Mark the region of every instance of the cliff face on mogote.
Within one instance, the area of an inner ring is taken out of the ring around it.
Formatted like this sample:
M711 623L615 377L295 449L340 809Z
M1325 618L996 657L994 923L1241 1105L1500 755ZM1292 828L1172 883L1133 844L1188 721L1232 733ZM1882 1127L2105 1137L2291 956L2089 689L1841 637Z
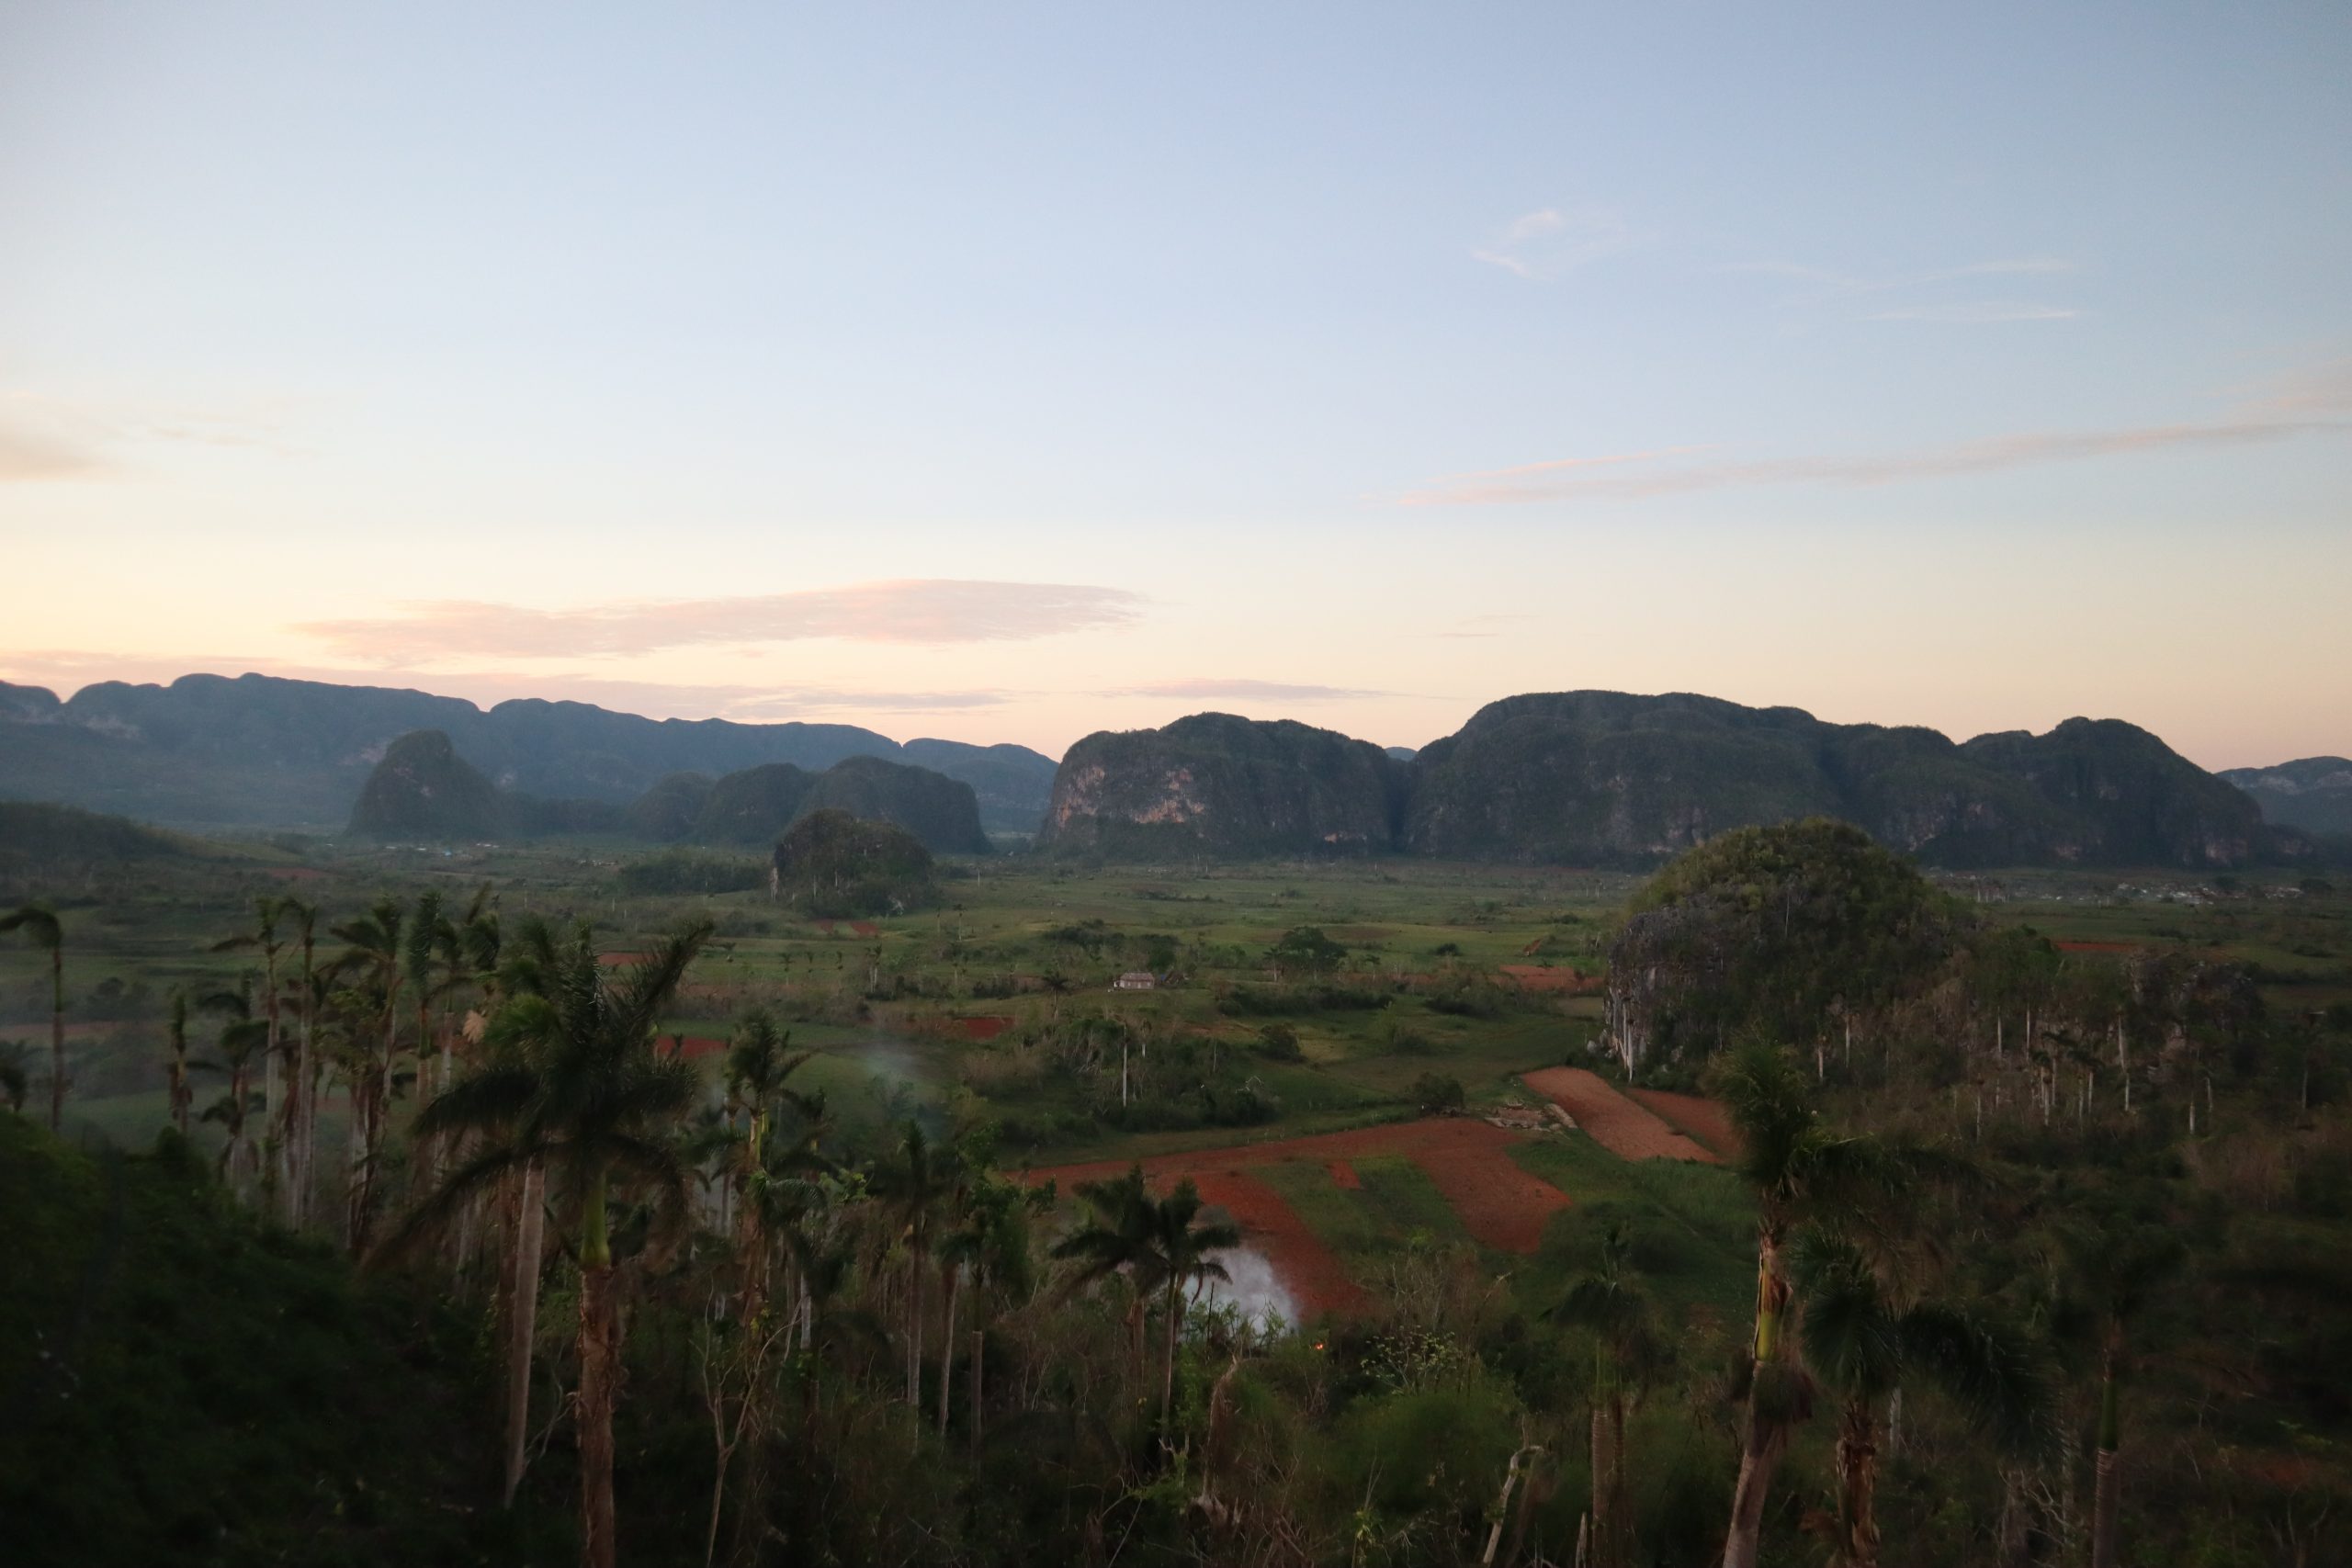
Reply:
M0 798L47 800L177 824L316 824L344 819L368 773L398 737L420 730L440 730L460 757L503 791L626 805L673 773L719 775L773 762L818 772L854 754L920 762L955 778L969 773L986 798L989 826L1015 833L1034 830L1050 788L1053 762L1023 748L922 741L922 756L874 731L846 725L648 719L578 703L517 699L483 710L469 701L403 690L247 676L189 675L165 685L98 682L61 702L46 688L0 684Z
M1962 746L1928 728L1828 725L1796 708L1755 709L1701 696L1573 693L1514 697L1482 709L1459 733L1421 751L1405 840L1413 852L1452 857L1634 864L1669 855L1731 829L1826 815L1860 824L1880 841L1930 863L1957 866L2034 864L2229 866L2276 849L2245 796L2178 756L2151 734L2120 721L2072 719L2039 738L2021 732L1983 736Z
M2251 801L2132 725L2072 719L2045 735L1996 734L1959 744L1928 728L1829 725L1794 708L1758 709L1702 696L1582 692L1520 696L1487 705L1460 730L1404 762L1332 732L1204 714L1159 730L1094 735L1072 749L1058 777L1041 844L1120 855L1289 853L1388 847L1442 858L1630 866L1653 863L1734 829L1826 817L1856 823L1883 844L1929 863L1954 867L2045 864L2224 867L2300 848L2298 840L2266 829Z
M1204 713L1155 730L1095 733L1074 745L1060 764L1038 846L1134 857L1356 853L1393 848L1403 805L1408 769L1370 743L1291 721L1262 722Z
M2269 767L2224 770L2218 776L2248 794L2257 804L2266 821L2310 833L2352 838L2352 759L2322 755Z

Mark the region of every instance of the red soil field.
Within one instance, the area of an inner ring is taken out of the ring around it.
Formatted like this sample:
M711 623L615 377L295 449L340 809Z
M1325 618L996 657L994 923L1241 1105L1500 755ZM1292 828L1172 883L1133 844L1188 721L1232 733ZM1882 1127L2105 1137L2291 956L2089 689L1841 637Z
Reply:
M2053 944L2059 951L2075 953L2111 953L2137 952L2141 944L2119 941L2080 939L2056 940Z
M980 1015L957 1018L956 1021L967 1040L982 1043L993 1040L1012 1027L1017 1021L1013 1017L998 1015Z
M720 1038L691 1036L682 1037L661 1036L656 1038L655 1048L657 1055L666 1056L677 1054L682 1045L684 1059L692 1061L723 1054L728 1049L728 1043Z
M1611 1153L1624 1159L1671 1158L1720 1164L1717 1155L1673 1128L1590 1071L1573 1067L1555 1067L1521 1074L1522 1083L1565 1108L1583 1131Z
M266 867L264 874L285 882L310 882L324 878L327 874L322 870L308 867Z
M1628 1096L1677 1129L1726 1160L1736 1158L1740 1152L1739 1139L1723 1105L1702 1097L1668 1091L1635 1088L1627 1089Z
M1348 1161L1367 1156L1401 1154L1423 1169L1476 1240L1499 1250L1532 1254L1551 1214L1570 1202L1566 1195L1520 1168L1506 1154L1510 1145L1526 1136L1466 1118L1435 1118L1310 1136L1154 1156L1141 1162L1148 1179L1162 1188L1190 1175L1206 1201L1227 1207L1306 1311L1343 1310L1362 1299L1340 1261L1272 1190L1246 1174L1252 1168L1295 1160L1323 1163L1341 1186L1359 1186ZM1054 1179L1065 1188L1122 1175L1130 1162L1106 1161L1027 1171L1030 1182ZM1217 1193L1228 1193L1249 1207L1235 1208Z
M851 922L851 929L855 935L862 937L873 937L879 934L879 927L871 921L859 920Z
M1350 1190L1362 1190L1362 1181L1351 1162L1343 1160L1336 1160L1329 1163L1328 1169L1336 1186Z
M1204 1201L1225 1210L1243 1231L1246 1239L1262 1252L1305 1316L1324 1312L1348 1312L1362 1306L1364 1292L1348 1274L1343 1264L1272 1190L1244 1171L1212 1172L1194 1178Z

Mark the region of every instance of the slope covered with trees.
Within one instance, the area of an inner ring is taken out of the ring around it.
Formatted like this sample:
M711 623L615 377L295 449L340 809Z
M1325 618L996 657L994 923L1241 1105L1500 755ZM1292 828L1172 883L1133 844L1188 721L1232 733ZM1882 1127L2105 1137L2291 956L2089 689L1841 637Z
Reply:
M1928 728L1829 725L1794 708L1757 709L1702 696L1579 692L1514 697L1485 706L1460 730L1403 761L1331 732L1202 714L1158 730L1088 736L1066 755L1040 844L1114 855L1236 855L1388 850L1448 859L1613 866L1646 866L1732 829L1822 816L1842 818L1929 864L1966 867L2055 864L2224 868L2309 851L2299 833L2268 828L2245 795L2179 757L2154 737L2121 721L2070 719L2045 735L1996 734L1958 744Z
M1370 743L1290 721L1261 722L1222 714L1201 714L1156 730L1094 733L1066 754L1037 842L1043 848L1120 855L1232 856L1310 853L1360 853L1388 849L1395 840L1407 776L1403 766Z
M831 809L895 823L941 852L987 853L989 848L971 786L930 771L867 757L850 757L816 774L785 763L764 764L712 780L692 773L668 775L625 808L594 800L549 800L499 788L458 755L447 735L422 730L394 741L364 784L348 826L353 836L379 841L421 839L447 842L566 834L628 836L656 841L721 845L765 845L808 812Z

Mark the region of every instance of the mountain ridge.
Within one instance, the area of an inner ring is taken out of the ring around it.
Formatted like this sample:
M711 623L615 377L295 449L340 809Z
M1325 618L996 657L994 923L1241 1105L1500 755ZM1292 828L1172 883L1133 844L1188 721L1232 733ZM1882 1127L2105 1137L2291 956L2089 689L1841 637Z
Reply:
M2041 735L2004 730L1957 742L1928 728L1830 724L1795 707L1757 708L1695 694L1584 692L1521 694L1485 705L1461 728L1403 762L1330 730L1286 738L1288 762L1234 773L1230 759L1250 750L1230 716L1196 716L1158 730L1096 733L1066 754L1039 846L1113 854L1227 854L1245 842L1260 852L1310 853L1380 849L1435 858L1633 866L1657 862L1727 829L1825 816L1853 821L1894 849L1943 866L2167 864L2220 868L2309 851L2300 835L2266 825L2252 798L2175 753L2153 734L2120 720L2071 718ZM1317 770L1307 757L1343 744L1365 747L1395 770L1378 782ZM1296 810L1268 816L1260 802L1314 798L1330 795L1324 810L1357 825L1352 834L1295 830ZM1394 828L1385 843L1368 826L1385 808Z
M456 753L501 789L550 799L577 798L627 806L670 773L698 773L714 777L775 761L820 772L854 754L904 763L922 760L880 733L852 725L654 719L575 702L521 697L490 706L405 688L349 686L248 673L235 678L191 673L164 685L98 682L62 700L44 687L0 683L0 797L51 801L177 826L343 823L370 771L400 736L425 729L447 734ZM1011 834L1033 831L1048 797L1055 761L1025 748L920 740L932 770L975 784L989 829Z

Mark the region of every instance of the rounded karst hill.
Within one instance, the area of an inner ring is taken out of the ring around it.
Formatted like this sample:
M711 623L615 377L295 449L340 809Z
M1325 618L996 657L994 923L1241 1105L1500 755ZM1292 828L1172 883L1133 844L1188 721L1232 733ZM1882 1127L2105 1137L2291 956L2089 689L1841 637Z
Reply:
M458 755L448 736L440 730L418 730L397 738L365 782L350 818L348 832L356 837L388 840L400 839L474 840L497 836L505 826L507 814L497 789L487 777Z
M900 913L935 904L939 899L932 854L916 836L893 823L859 818L838 809L819 808L803 815L777 841L772 859L774 889L779 900L808 915L825 919L860 918Z

